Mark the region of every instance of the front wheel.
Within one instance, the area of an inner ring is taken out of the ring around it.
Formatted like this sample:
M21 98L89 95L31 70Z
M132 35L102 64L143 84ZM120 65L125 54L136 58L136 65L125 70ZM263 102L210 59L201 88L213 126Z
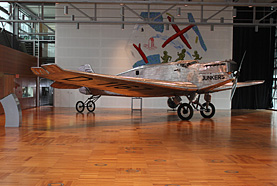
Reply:
M186 103L182 103L178 108L177 112L180 119L185 120L190 120L192 118L193 114L193 109L190 104Z
M207 107L207 104L208 103L203 103L202 107L204 108L204 109L200 111L200 115L201 113L202 117L207 118L212 118L214 116L215 112L215 106L211 103L210 102Z
M95 109L95 103L92 101L88 101L87 105L87 109L89 112L93 112Z
M76 110L80 113L82 113L84 110L85 106L84 102L80 101L79 100L76 104Z

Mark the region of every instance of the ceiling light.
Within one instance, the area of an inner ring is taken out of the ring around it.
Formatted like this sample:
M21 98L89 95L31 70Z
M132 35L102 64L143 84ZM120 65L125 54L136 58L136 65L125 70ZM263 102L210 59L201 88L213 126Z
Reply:
M236 17L237 15L237 9L235 7L233 10L233 17Z
M256 24L255 28L255 32L258 32L258 26Z
M124 7L121 7L121 12L120 10L121 17L121 21L124 22ZM124 30L124 24L121 24L121 29Z
M64 6L64 15L68 15L68 6Z
M181 8L179 6L177 9L177 16L181 16Z
M211 25L211 31L214 31L214 25Z

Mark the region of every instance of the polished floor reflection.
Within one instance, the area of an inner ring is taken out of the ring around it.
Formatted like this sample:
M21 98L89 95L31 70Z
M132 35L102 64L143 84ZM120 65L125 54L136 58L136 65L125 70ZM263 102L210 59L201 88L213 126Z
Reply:
M227 185L246 186L277 185L277 112L261 110L235 110L231 111L217 110L216 114L213 119L203 119L197 111L191 121L180 121L175 112L171 112L164 109L144 109L142 113L138 111L132 112L128 109L103 109L99 108L93 113L77 114L74 108L63 108L42 107L23 111L23 123L21 128L4 128L4 116L0 114L0 185L7 186L46 186L52 183L62 183L66 186L92 185L123 186L154 186L213 185L220 186Z

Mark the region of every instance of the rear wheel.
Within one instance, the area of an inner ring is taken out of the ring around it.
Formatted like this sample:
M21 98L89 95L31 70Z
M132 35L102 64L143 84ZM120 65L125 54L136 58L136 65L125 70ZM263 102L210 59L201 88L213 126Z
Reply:
M87 104L87 109L89 112L93 112L95 109L95 103L93 101L89 101Z
M200 115L201 113L202 117L207 118L212 118L214 116L215 112L215 108L213 104L211 103L210 102L207 107L207 104L208 103L203 103L202 107L204 108L204 109L200 111Z
M76 104L76 110L80 113L82 113L84 111L85 105L82 101L78 101Z
M186 103L182 103L178 108L177 112L180 119L185 120L190 120L192 118L193 114L193 109L190 104Z

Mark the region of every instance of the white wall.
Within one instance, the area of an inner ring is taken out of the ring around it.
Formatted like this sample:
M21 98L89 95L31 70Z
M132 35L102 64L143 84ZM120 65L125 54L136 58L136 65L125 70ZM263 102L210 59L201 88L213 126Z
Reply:
M131 68L136 61L128 56L126 48L127 44L134 41L132 37L134 25L125 25L125 29L122 31L120 25L91 25L80 24L80 29L76 29L76 25L72 24L56 24L56 63L63 68L75 70L80 66L84 64L90 64L97 73L112 74L116 74ZM203 58L200 62L205 62L219 60L231 59L232 55L232 34L233 30L231 26L226 27L220 26L214 28L214 31L210 31L210 26L199 26L199 29L205 41L208 51L202 53ZM87 96L82 95L76 90L62 90L56 89L54 93L54 105L58 107L74 107L77 100L85 100ZM124 108L130 108L131 104L131 98L115 97L102 97L97 101L96 106L99 107ZM212 101L218 109L231 109L230 96L230 91L213 94ZM166 102L167 98L145 98L143 101L143 108L168 108ZM215 18L219 20L220 16L226 19L232 19L232 10L218 14ZM60 17L60 19L64 19L63 10L63 5L57 5L56 16ZM77 16L81 14L70 8L68 18L70 20L70 15L74 14L77 20L82 20ZM188 10L194 14L195 19L200 19L200 11ZM215 13L217 11L209 11L204 14L206 18ZM119 11L110 11L111 16L119 16ZM86 9L86 13L93 16L93 11ZM125 10L125 15L132 15L129 11ZM213 10L223 8L221 7L212 7ZM102 11L98 11L98 16L101 17ZM180 29L186 26L181 24ZM88 5L75 5L80 7ZM172 14L177 14L173 10ZM87 18L82 19L87 21ZM185 96L183 99L186 100Z

